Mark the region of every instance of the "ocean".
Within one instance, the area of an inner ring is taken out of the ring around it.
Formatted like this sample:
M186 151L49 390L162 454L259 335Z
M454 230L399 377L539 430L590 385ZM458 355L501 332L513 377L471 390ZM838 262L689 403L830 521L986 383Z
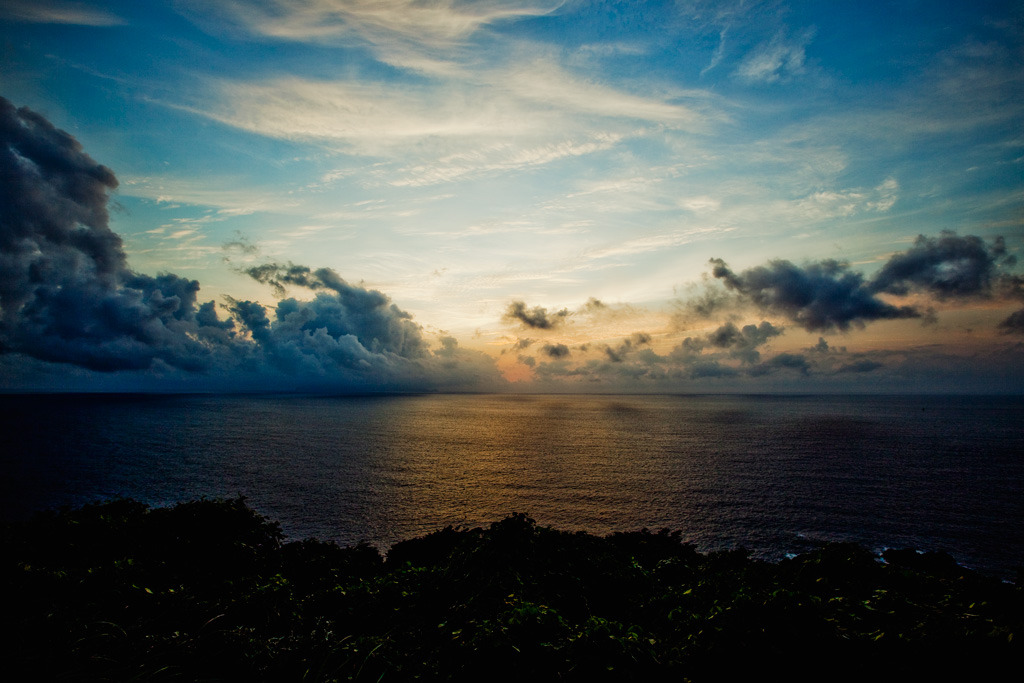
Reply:
M948 551L965 566L1010 577L1024 559L1024 397L579 395L223 396L193 395L0 395L4 520L22 519L37 510L126 496L157 506L204 497L245 496L252 507L279 523L290 539L314 537L346 545L366 540L380 548L448 526L484 526L513 512L526 512L542 525L601 534L646 528L678 530L701 551L744 546L756 556L774 560L826 541L852 541L873 549L900 547Z

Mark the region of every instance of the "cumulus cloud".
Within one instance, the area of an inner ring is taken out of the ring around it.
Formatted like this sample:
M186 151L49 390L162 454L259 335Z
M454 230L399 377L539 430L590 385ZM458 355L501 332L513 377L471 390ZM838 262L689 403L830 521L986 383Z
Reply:
M557 359L569 357L571 352L567 345L563 344L545 344L541 349L542 353L551 358Z
M774 326L766 321L762 321L759 325L749 324L740 328L731 322L724 324L708 335L706 339L707 344L713 347L729 350L730 356L740 359L743 363L750 364L756 363L760 358L760 353L756 348L765 344L772 338L782 334L784 329Z
M638 332L623 340L617 347L605 346L603 350L608 360L614 363L622 363L626 356L636 349L651 343L651 336L643 332Z
M517 322L526 328L548 330L559 327L570 314L569 310L564 308L558 311L549 313L547 309L539 306L529 309L524 301L516 300L509 304L503 316L504 320L508 322Z
M920 317L920 313L912 307L891 305L877 298L860 273L851 270L848 264L832 260L826 260L799 266L785 260L774 260L763 266L758 266L739 273L733 272L721 258L711 259L713 276L719 279L730 289L763 310L784 315L808 331L848 330L852 326L862 326L868 322L877 320Z
M284 295L286 286L299 286L317 292L310 302L285 297L270 309L257 302L227 299L230 318L220 319L213 301L198 303L199 282L168 273L153 277L130 270L120 239L108 226L107 202L118 181L111 170L93 161L74 138L33 112L0 98L0 255L0 353L9 369L11 356L69 364L95 371L167 371L216 377L224 389L241 382L266 387L265 381L295 380L290 386L311 386L338 391L353 389L431 389L498 382L494 361L480 353L458 348L454 339L442 337L440 350L431 351L419 325L381 292L349 284L334 271L295 265L264 264L243 271Z
M671 356L675 361L691 366L699 361L707 362L710 357L703 352L708 351L722 355L727 358L737 359L744 365L752 365L758 362L761 356L758 347L765 345L769 340L782 334L784 329L764 320L759 325L749 324L740 328L730 320L706 335L698 337L686 337L673 351Z
M998 237L988 245L979 237L970 235L960 236L953 232L945 231L938 237L918 236L910 249L893 255L871 281L869 287L871 291L903 295L912 290L926 291L941 300L978 295L989 295L998 276L1000 264L1011 265L1016 261L1007 254L1004 238Z
M58 129L36 113L0 98L0 163L5 181L0 185L0 351L19 352L42 360L72 363L96 370L143 369L158 362L191 371L208 365L215 355L211 339L222 339L230 326L216 319L211 308L197 308L198 283L170 274L152 277L132 272L128 267L120 238L108 226L107 200L117 181L111 170L95 162L72 136Z
M526 349L530 347L534 342L534 340L529 338L517 338L516 342L513 345L510 350L513 351L521 351Z
M720 258L711 259L712 275L721 285L705 282L702 289L677 302L677 323L682 326L694 318L707 318L717 313L741 310L744 305L751 304L762 311L784 316L806 330L814 332L845 331L878 320L916 318L929 325L937 321L935 308L916 302L914 306L892 303L893 298L917 294L941 301L984 298L1005 300L1024 299L1024 278L1008 272L1016 263L1016 258L1008 253L1004 238L996 237L987 243L980 237L944 231L937 237L919 236L908 250L893 254L873 277L867 278L844 261L826 260L797 265L783 258L736 273ZM1014 331L1014 321L1009 318L998 326L1002 331Z
M272 263L249 268L244 271L258 281L269 284L283 296L285 285L295 285L314 290L328 290L329 293L320 293L312 302L301 302L294 299L284 299L277 305L276 314L279 321L300 320L302 330L324 330L334 338L349 335L355 336L366 347L374 351L385 351L409 358L422 356L425 352L425 344L421 336L419 326L412 322L411 315L401 310L383 293L349 284L331 269L322 268L314 270L305 266L290 264L286 266Z
M782 330L764 320L759 326L751 324L745 326L741 329L731 322L727 323L708 335L708 341L711 345L722 348L735 347L755 347L764 343L770 338L781 334Z

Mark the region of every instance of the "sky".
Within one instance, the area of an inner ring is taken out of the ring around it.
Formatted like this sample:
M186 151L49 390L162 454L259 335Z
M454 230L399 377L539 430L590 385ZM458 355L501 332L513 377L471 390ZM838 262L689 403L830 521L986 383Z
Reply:
M442 391L1022 393L1024 377L1024 9L1016 2L678 2L319 0L6 0L0 8L0 265L0 391Z

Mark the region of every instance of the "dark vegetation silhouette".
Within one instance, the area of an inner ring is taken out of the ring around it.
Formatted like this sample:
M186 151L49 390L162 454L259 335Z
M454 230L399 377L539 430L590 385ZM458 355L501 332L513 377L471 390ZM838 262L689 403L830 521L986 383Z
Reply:
M369 544L343 548L317 539L286 543L278 525L260 516L239 499L201 500L158 509L125 499L40 514L30 521L5 526L3 573L8 597L5 669L17 680L339 681L344 680L733 680L782 676L790 680L987 680L1023 661L1020 637L1024 608L1020 586L969 571L944 554L890 549L882 559L855 545L833 544L775 564L755 560L742 550L702 554L681 541L680 532L644 530L601 537L540 527L525 514L513 514L485 529L446 529L393 545L386 560Z

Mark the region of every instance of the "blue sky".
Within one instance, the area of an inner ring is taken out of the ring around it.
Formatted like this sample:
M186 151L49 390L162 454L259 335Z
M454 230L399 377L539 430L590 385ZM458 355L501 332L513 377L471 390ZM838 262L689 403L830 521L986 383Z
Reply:
M794 390L1019 391L1022 387L1019 253L1024 231L1024 13L1016 3L906 2L437 2L317 0L66 2L8 0L0 11L3 46L0 95L71 134L90 158L114 171L109 228L122 238L126 262L117 287L131 287L127 273L172 274L201 283L197 301L214 301L220 320L236 320L231 343L261 344L233 301L257 302L272 313L283 300L343 295L332 285L253 275L258 266L328 268L356 288L385 294L422 337L413 384L374 368L356 379L319 360L301 369L246 346L251 369L273 366L274 380L233 367L231 377L153 352L152 363L122 370L62 352L37 352L41 338L7 333L5 369L8 388L287 386L292 372L319 386L674 391ZM383 353L355 330L322 323L334 344L348 335L367 353ZM793 264L805 290L780 295L781 262ZM877 275L899 255L919 268L883 280ZM306 322L293 342L312 355L317 322ZM814 298L805 288L834 292L845 277L847 300ZM845 307L846 313L812 314L811 301ZM714 257L738 277L712 274Z

